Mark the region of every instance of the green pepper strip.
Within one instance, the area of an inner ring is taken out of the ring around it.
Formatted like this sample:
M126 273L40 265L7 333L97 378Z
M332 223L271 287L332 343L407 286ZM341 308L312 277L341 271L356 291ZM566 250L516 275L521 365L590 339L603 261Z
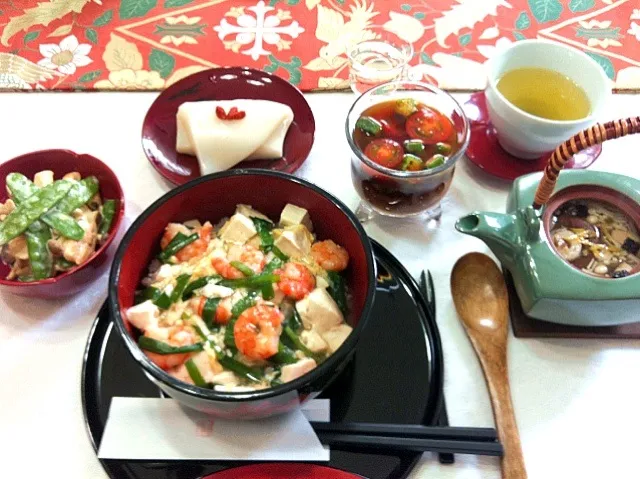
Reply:
M192 380L196 386L204 388L208 388L208 383L205 381L193 359L190 358L185 364L185 366Z
M246 277L250 277L255 275L255 272L249 267L243 263L239 261L232 261L231 260L230 265L235 268L239 271Z
M170 297L171 305L181 299L190 278L190 274L181 274L176 279L176 285Z
M0 247L16 237L20 235L33 223L37 220L45 213L64 198L72 186L71 182L64 180L59 180L41 189L26 199L15 208L0 224Z
M79 240L83 238L85 233L82 227L71 217L54 208L42 215L41 220L50 227L54 229L64 237L75 240ZM17 173L12 173L7 176L6 181L7 186L16 204L20 204L39 190L28 178L21 174Z
M144 336L139 336L138 343L139 347L144 350L163 355L184 353L202 351L204 343L198 343L182 346L173 346L158 340Z
M269 252L273 247L274 241L271 232L273 225L269 222L263 219L253 217L252 220L259 236L261 241L261 249L265 252Z
M278 248L279 247L273 246L272 249L273 254L280 259L285 262L289 260L289 257Z
M173 256L185 247L190 244L196 241L199 237L199 233L194 233L186 237L183 233L178 233L171 241L164 250L160 253L158 257L161 261L166 262Z
M162 293L153 301L155 305L164 310L169 309L172 303L171 298L170 296L165 293Z
M108 200L103 203L102 209L102 220L100 224L99 233L103 237L109 233L115 214L116 208L116 200Z
M202 318L205 323L209 328L213 327L214 323L215 314L219 303L221 299L219 298L207 298L204 305L202 313Z
M348 307L346 295L346 288L344 279L341 275L336 272L331 271L327 273L330 285L328 291L336 303L343 314L346 315L348 310Z
M150 300L155 303L156 300L162 295L161 291L154 287L149 287L141 291L136 292L135 299L135 304L141 303L147 300Z
M311 358L315 357L314 353L307 348L298 336L289 326L285 326L284 331L287 336L295 346L307 356Z
M192 297L194 292L199 289L205 286L212 280L222 278L218 275L211 275L209 276L205 276L197 279L188 284L183 293L182 298L184 301Z
M278 352L273 356L269 359L274 362L278 364L292 364L298 361L294 351L281 342L280 342L278 346Z
M51 232L48 226L41 221L37 221L30 225L25 234L27 245L29 260L32 272L35 280L44 279L53 276L53 262L51 254L48 248L48 242L51 238Z
M214 344L210 343L216 354L219 363L225 368L253 382L260 382L262 379L262 373L258 370L251 368L236 360L226 355L221 348Z
M280 279L279 275L269 274L262 274L246 278L234 279L224 279L219 282L220 285L229 287L234 288L260 288L266 284L277 283Z
M274 257L264 268L262 272L262 274L271 274L276 270L282 268L284 265L284 261L278 257Z

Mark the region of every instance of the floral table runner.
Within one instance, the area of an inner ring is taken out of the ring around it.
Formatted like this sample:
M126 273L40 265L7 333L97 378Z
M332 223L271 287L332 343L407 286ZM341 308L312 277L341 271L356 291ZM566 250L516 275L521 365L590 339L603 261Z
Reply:
M192 73L218 66L250 66L280 75L303 90L347 88L348 65L345 50L353 43L385 34L393 34L413 44L416 51L409 72L411 78L427 80L451 90L483 89L484 83L483 62L510 43L529 38L544 38L580 48L597 61L619 90L640 90L640 0L263 0L0 0L0 89L21 90L160 90Z

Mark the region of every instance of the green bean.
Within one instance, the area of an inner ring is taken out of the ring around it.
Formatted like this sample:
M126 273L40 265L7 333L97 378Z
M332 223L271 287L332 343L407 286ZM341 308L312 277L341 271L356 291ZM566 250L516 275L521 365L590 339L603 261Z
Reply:
M57 210L65 214L69 214L88 203L93 196L99 191L99 183L96 177L90 176L74 183L67 196L64 197L56 207Z
M272 284L267 284L261 287L261 293L262 297L266 300L270 300L274 298L275 294L275 292Z
M191 357L185 364L185 366L188 372L190 377L196 386L204 388L208 388L208 383L204 379L201 374L197 366Z
M344 279L340 274L336 272L330 271L328 274L329 286L328 291L336 303L343 314L347 314L348 308L346 293L346 287Z
M184 353L202 351L204 343L197 343L189 345L179 346L173 346L146 336L140 336L138 339L138 344L141 349L163 355Z
M301 351L307 356L311 358L315 357L314 353L307 348L296 333L288 326L284 326L284 332L291 341L295 346L295 347Z
M234 279L225 279L219 282L220 285L229 287L234 288L260 288L266 284L277 283L280 279L279 275L269 274L262 274L246 278Z
M26 199L15 208L0 225L0 246L1 246L23 233L29 226L60 201L69 191L72 185L69 181L61 180L53 183L41 189Z
M221 300L220 298L207 298L204 305L202 313L202 318L205 323L209 328L213 327L215 315L218 306Z
M171 295L170 294L170 299L171 305L180 299L181 299L185 289L188 283L190 278L190 274L181 274L176 279L176 285Z
M25 234L26 239L30 265L35 280L44 279L53 276L53 267L52 256L48 247L48 242L51 238L51 233L49 227L39 220L30 225Z
M57 210L56 207L44 214L41 219L49 226L57 231L61 235L67 238L75 240L81 240L85 233L82 227L70 216ZM7 176L6 183L16 203L19 204L41 189L37 187L27 178L19 173L12 173Z
M199 237L199 233L194 233L188 236L181 233L178 233L171 241L164 250L160 253L158 257L161 261L166 262L173 256L185 247L190 244L196 241Z
M302 321L296 308L294 304L291 314L287 319L288 323L291 327L293 331L299 331L302 327L303 326Z
M116 200L106 200L103 205L101 214L102 218L99 229L99 234L103 237L109 233L115 214L116 208Z
M271 231L273 227L272 223L263 219L253 217L252 220L259 236L261 241L261 249L266 252L271 251L274 241Z
M205 276L197 279L188 284L183 293L182 299L186 300L192 297L194 292L199 289L205 286L212 280L222 278L218 275L211 275L209 276Z
M269 359L274 362L278 364L292 364L298 361L294 351L281 342L280 342L278 346L278 352L273 356Z
M246 277L250 277L255 275L255 272L249 267L243 263L239 261L232 261L231 260L230 265L239 271Z
M61 269L68 270L72 268L76 267L76 263L69 261L62 257L56 259L56 266Z

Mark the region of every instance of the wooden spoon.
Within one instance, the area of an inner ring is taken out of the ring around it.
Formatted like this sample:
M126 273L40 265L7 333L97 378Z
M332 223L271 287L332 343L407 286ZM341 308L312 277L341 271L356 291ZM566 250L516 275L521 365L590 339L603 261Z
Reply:
M459 259L454 266L451 278L451 287L454 304L483 368L490 394L499 438L503 444L505 452L502 461L502 477L506 479L527 479L519 436L512 403L507 368L508 294L502 273L491 258L481 253L470 253Z

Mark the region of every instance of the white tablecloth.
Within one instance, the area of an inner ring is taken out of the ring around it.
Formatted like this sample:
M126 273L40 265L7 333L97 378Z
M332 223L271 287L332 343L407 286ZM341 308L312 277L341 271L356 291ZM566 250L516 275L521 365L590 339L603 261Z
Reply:
M509 368L515 410L530 478L638 478L638 431L640 427L640 341L511 339L509 349ZM100 278L84 293L65 301L36 301L0 293L0 478L34 477L101 478L105 477L86 434L80 398L80 376L85 340L96 314L106 295L106 277ZM142 120L156 93L113 93L57 94L0 94L0 162L34 149L65 148L97 156L116 170L125 191L128 223L169 188L146 160L139 145ZM445 211L440 228L400 227L391 220L365 225L368 233L392 251L415 276L426 267L433 272L437 292L438 320L446 357L446 393L451 424L461 426L494 426L491 407L480 367L455 312L450 296L449 275L455 260L468 251L489 251L481 241L455 232L453 225L456 218L474 209L504 211L509 184L490 178L462 159L445 203ZM316 118L317 129L314 149L298 174L325 188L354 208L358 200L351 183L348 148L341 123L354 97L343 92L307 95ZM442 466L432 454L426 454L411 478L499 478L499 459L457 455L456 465ZM640 177L640 137L631 137L609 142L593 168ZM616 95L603 120L640 113L640 96Z

